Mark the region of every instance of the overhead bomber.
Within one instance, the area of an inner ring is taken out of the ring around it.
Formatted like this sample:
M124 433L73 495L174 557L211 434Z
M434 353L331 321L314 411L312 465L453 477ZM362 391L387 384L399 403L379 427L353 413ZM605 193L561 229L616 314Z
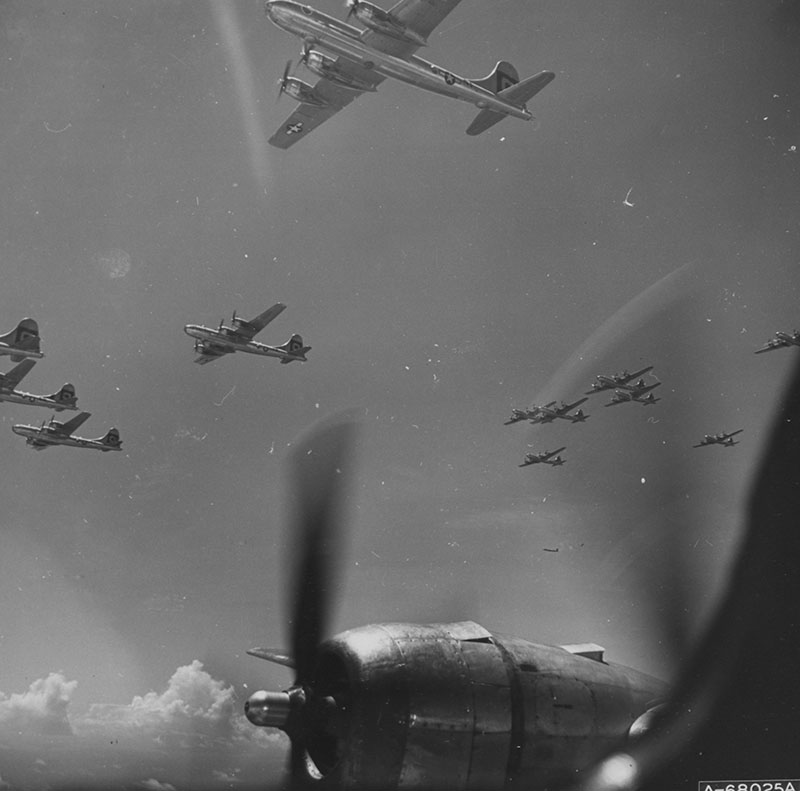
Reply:
M487 77L470 80L416 56L415 51L425 45L431 32L459 4L459 0L400 0L388 11L364 0L350 0L347 20L354 18L364 26L366 31L293 0L268 0L265 7L267 16L276 25L299 37L304 42L300 62L320 78L314 86L290 75L291 63L287 64L280 82L279 94L286 93L301 103L268 141L277 148L287 149L365 92L373 92L388 77L428 91L474 104L481 110L466 131L471 135L480 134L509 115L524 120L533 118L525 104L556 77L549 70L520 81L517 70L507 61L499 61Z

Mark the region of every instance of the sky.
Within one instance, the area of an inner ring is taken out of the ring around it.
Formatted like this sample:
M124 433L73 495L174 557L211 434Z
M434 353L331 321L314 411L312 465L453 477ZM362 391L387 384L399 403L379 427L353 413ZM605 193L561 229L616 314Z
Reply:
M279 779L287 745L281 734L253 729L240 713L250 691L288 687L290 674L244 654L253 645L285 645L289 490L285 465L295 439L320 419L347 408L361 416L355 478L347 502L349 545L338 595L334 630L383 621L475 620L491 630L549 644L597 641L610 659L669 679L683 650L663 623L668 599L681 601L688 634L700 629L737 547L743 504L777 397L796 350L753 355L775 331L798 327L798 6L796 2L463 1L431 37L423 56L464 77L481 77L506 58L525 76L549 68L557 79L530 103L534 122L508 119L477 138L464 135L476 108L390 81L358 100L287 152L265 142L295 106L276 86L286 61L299 58L300 42L269 23L259 2L9 0L0 7L3 67L0 71L1 332L30 315L39 322L44 354L22 388L49 394L69 380L91 418L80 431L91 438L118 426L124 451L112 455L58 447L34 454L10 428L50 417L42 408L0 404L0 486L3 551L0 555L0 788L235 788ZM298 331L312 348L304 365L234 354L201 368L182 325L257 314L278 300L289 307L258 338L279 344ZM658 405L605 408L602 394L588 399L585 424L503 426L512 407L582 396L596 374L649 366L660 383ZM565 466L519 468L523 455L565 445ZM691 448L704 434L745 429L736 448ZM316 0L315 8L343 19L341 0Z

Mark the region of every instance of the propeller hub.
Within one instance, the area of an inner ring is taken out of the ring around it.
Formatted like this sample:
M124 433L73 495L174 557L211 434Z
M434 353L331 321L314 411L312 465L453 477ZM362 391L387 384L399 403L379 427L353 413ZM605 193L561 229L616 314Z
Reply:
M270 692L261 690L252 694L245 704L244 709L247 719L254 725L265 727L272 727L285 730L292 711L292 700L289 692Z

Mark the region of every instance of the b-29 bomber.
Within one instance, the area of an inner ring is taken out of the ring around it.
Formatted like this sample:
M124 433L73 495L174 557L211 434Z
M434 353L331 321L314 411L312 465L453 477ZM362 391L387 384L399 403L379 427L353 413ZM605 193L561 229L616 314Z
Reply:
M6 374L0 374L0 401L37 406L53 409L58 412L66 410L77 410L77 400L74 386L70 383L64 384L59 391L50 395L36 395L16 390L17 386L36 364L36 360L26 359L19 363Z
M47 423L42 422L41 426L35 426L20 424L12 425L12 431L17 434L26 438L27 445L35 450L43 450L50 446L61 445L105 451L120 451L122 447L119 432L116 428L111 428L103 437L91 439L74 436L74 432L92 415L87 412L83 412L63 423L52 418Z
M268 141L275 146L286 150L365 92L373 92L388 77L434 93L463 100L477 106L480 111L466 131L471 135L480 134L509 115L525 120L533 118L525 104L554 79L556 74L547 70L521 81L516 69L507 61L499 61L491 73L482 79L467 79L416 56L415 52L424 45L434 29L459 4L460 0L400 0L388 11L364 0L349 0L348 21L341 21L306 5L288 0L269 0L264 8L272 23L304 40L301 63L320 78L314 86L288 74L292 64L287 65L280 83L280 93L287 93L301 103ZM347 23L352 16L367 29L362 30Z
M304 345L301 335L295 334L282 346L272 346L254 341L254 336L279 315L287 306L281 303L277 303L249 321L239 318L234 311L230 327L221 321L217 329L209 328L202 325L188 324L183 329L188 335L196 339L195 350L199 355L194 361L200 364L206 364L228 353L242 352L278 358L283 365L296 361L307 361L306 354L312 348Z
M635 389L636 385L632 386L629 383L636 379L651 371L655 367L651 365L637 371L631 373L626 370L611 375L599 374L596 377L596 381L591 384L589 390L584 394L589 395L611 389Z
M650 385L645 385L642 380L635 389L616 389L610 402L605 405L606 407L624 403L635 402L639 403L645 406L653 405L662 399L656 397L652 392L656 387L660 386L661 382L656 382Z
M726 447L731 447L739 443L735 439L734 441L733 437L743 432L743 428L736 431L728 433L721 433L714 435L710 435L706 434L701 442L692 447L696 448L708 446L716 444Z
M546 451L538 454L530 453L526 454L522 463L517 466L522 467L529 466L535 464L544 464L552 466L561 466L566 462L559 454L564 450L566 446L564 446L554 451Z

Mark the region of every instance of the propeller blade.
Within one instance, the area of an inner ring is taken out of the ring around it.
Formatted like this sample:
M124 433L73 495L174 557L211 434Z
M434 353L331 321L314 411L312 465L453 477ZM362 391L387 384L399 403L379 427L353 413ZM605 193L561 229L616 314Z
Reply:
M355 14L357 5L358 5L358 0L346 0L345 6L349 9L346 18L346 22Z
M299 443L294 452L291 467L295 497L293 531L296 542L294 573L291 588L291 652L297 671L296 685L303 686L314 672L318 646L328 630L343 538L340 522L340 509L346 483L345 470L351 457L354 431L353 420L340 415L318 426Z

